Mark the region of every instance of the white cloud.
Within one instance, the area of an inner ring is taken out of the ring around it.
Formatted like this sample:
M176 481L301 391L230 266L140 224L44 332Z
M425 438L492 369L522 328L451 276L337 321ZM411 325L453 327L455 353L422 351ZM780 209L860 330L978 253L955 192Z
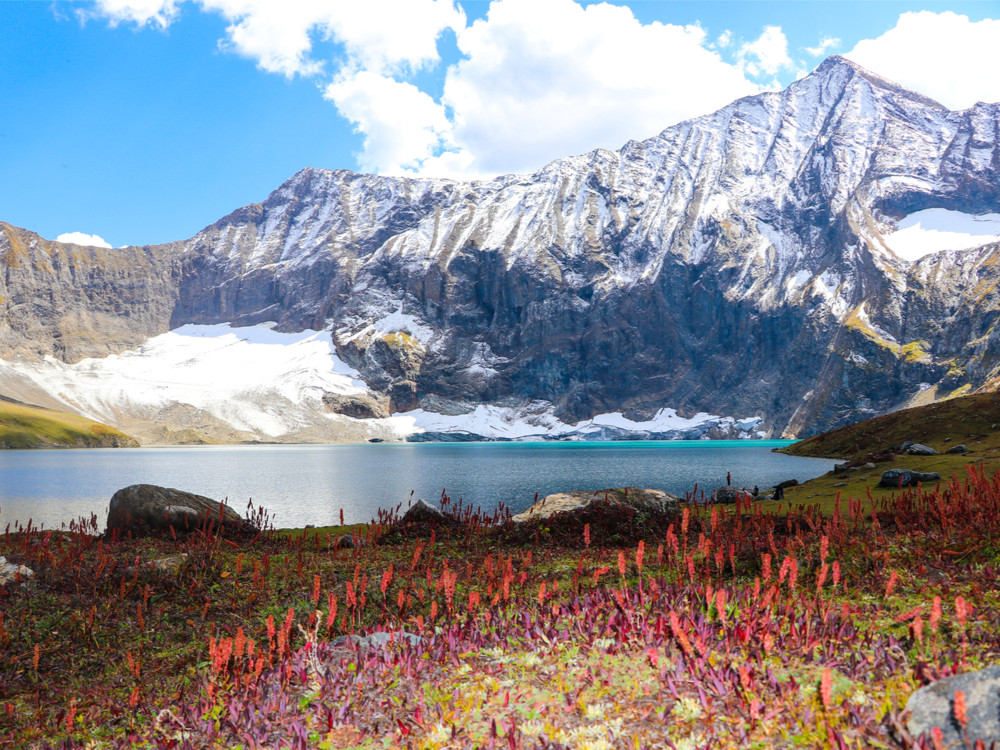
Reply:
M494 0L487 16L458 33L458 45L465 58L448 70L442 101L453 114L454 142L464 151L474 174L532 170L559 156L585 152L597 147L618 148L630 139L649 137L675 122L711 111L758 89L734 66L723 62L716 52L706 48L706 33L699 27L640 23L628 8L601 3L583 7L570 0Z
M742 46L736 65L722 60L715 45L732 44L729 32L712 42L699 25L641 24L629 8L602 3L583 6L573 0L492 0L487 16L470 24L453 0L197 0L203 11L220 14L229 24L222 48L253 60L263 70L287 76L316 77L323 93L364 139L358 158L360 168L386 173L411 172L441 176L476 177L533 170L556 158L601 147L618 148L630 139L648 137L681 120L711 112L737 98L762 90L752 79L790 66L785 36L778 27L768 27L758 41ZM441 96L433 97L415 85L417 71L440 64L437 41L446 29L454 30L462 59L447 69ZM176 11L173 0L147 0L149 7L124 18L167 25Z
M953 109L964 109L979 101L1000 102L1000 77L996 73L1000 68L1000 19L988 19L974 23L968 17L949 11L938 13L923 11L902 13L895 27L876 38L861 41L845 56L878 74L935 99Z
M733 36L731 30L726 30L721 34L720 34L716 41L716 46L723 48L728 47L732 42Z
M91 11L77 11L82 19L97 16L106 18L113 27L121 23L133 23L138 26L155 25L163 29L170 25L178 14L177 0L97 0L95 9Z
M822 38L818 45L815 47L806 47L805 50L811 56L816 57L825 56L829 51L838 47L842 43L840 38L836 38L827 36Z
M794 70L794 64L789 55L787 39L780 26L766 26L758 40L741 45L737 58L741 66L750 76L775 75L782 70Z
M64 243L69 243L87 246L106 248L111 248L111 245L98 235L93 235L80 232L61 233L56 239L57 242Z
M445 114L444 108L425 93L412 84L398 81L371 71L361 71L342 75L325 89L324 96L335 103L340 114L355 124L356 130L364 136L364 149L358 156L360 168L366 170L397 174L407 170L419 170L424 163L450 146L451 125Z

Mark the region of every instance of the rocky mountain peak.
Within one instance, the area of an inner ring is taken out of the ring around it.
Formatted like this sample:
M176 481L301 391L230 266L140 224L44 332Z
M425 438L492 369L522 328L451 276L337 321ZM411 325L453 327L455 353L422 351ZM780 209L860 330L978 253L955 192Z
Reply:
M96 249L58 249L24 242L18 231L0 231L0 255L19 265L0 278L1 351L70 357L119 351L137 338L187 324L257 324L274 321L280 331L327 330L340 357L396 412L457 416L487 408L579 425L600 415L642 422L667 414L721 414L762 424L771 435L803 435L926 398L977 388L1000 375L996 249L949 252L915 264L896 255L890 239L901 218L930 207L974 215L1000 211L1000 106L983 105L955 113L836 55L784 91L743 98L717 112L678 124L649 139L554 161L536 173L475 182L368 175L342 170L302 169L261 202L237 210L182 244L129 250L128 264L106 263Z

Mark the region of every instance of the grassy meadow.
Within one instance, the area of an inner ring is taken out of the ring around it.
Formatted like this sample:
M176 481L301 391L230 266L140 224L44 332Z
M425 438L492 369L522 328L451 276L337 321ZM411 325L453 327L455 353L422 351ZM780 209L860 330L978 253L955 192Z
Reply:
M984 428L921 434L924 414L912 413L900 436L928 444L960 437L974 451L967 456L897 458L876 465L938 470L947 481L913 490L868 490L880 473L872 470L826 476L787 491L785 503L687 504L672 523L596 512L570 520L513 528L502 509L490 516L444 501L455 527L399 529L388 512L369 525L276 531L255 513L256 531L228 540L209 531L178 538L101 538L94 517L63 533L11 528L0 536L0 553L37 571L33 580L0 587L0 747L119 748L653 748L914 747L903 708L911 691L938 678L995 664L1000 648L1000 475L993 470L994 433ZM876 430L841 457L863 459L898 439ZM387 646L363 647L337 638L379 631L390 634ZM344 535L357 543L348 549L336 542Z

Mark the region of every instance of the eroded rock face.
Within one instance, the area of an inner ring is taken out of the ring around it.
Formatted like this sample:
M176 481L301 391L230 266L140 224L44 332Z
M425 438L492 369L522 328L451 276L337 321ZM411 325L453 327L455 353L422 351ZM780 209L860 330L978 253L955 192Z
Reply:
M388 417L390 413L389 408L389 400L376 394L355 394L347 395L327 393L322 396L323 404L329 411L358 419L368 419Z
M513 516L511 520L515 523L521 523L544 520L565 514L570 517L575 514L584 512L598 505L606 505L614 508L627 509L642 512L648 515L662 518L677 516L680 499L663 491L628 487L603 490L594 492L578 491L548 495L523 512Z
M153 532L191 531L211 523L217 527L221 525L235 529L242 528L246 523L232 508L206 497L175 489L146 484L137 484L118 490L111 498L107 521L107 533L130 532L134 535Z

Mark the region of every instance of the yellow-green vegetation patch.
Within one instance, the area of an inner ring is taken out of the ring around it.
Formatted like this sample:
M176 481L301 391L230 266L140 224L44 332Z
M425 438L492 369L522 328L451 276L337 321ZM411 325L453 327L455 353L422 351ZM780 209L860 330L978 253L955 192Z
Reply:
M386 334L381 338L387 345L394 349L402 349L410 351L423 348L423 345L415 338L409 334L403 331L398 331Z
M932 360L926 350L928 343L923 340L917 340L909 343L903 346L901 352L902 359L907 363L924 362L928 362Z
M139 445L133 438L107 425L75 415L25 404L0 397L0 448L85 447L133 447Z
M901 348L899 344L884 337L868 322L864 312L864 305L862 304L850 313L844 323L846 327L859 332L871 341L883 348L887 349L897 356L901 354Z

